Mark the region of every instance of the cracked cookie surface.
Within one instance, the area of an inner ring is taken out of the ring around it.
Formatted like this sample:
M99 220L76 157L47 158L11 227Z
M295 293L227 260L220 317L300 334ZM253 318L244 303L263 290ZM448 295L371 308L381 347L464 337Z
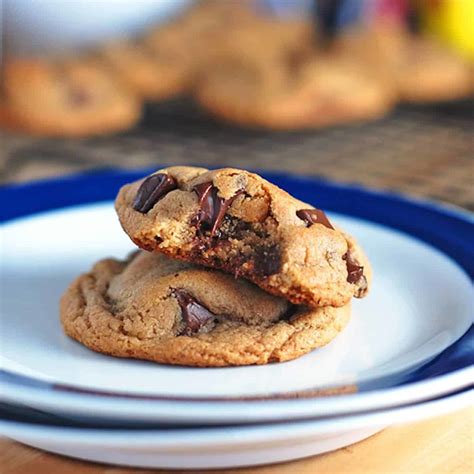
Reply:
M124 261L108 259L98 262L89 273L80 276L71 285L62 298L60 306L61 321L66 334L93 350L114 356L149 360L161 363L204 367L259 364L291 360L328 343L344 328L350 316L350 305L339 308L327 307L315 309L293 306L285 300L268 294L247 281L217 271L170 259L163 255L139 251Z
M157 172L143 180L124 186L120 191L116 200L116 209L125 232L141 248L166 254L172 257L218 269L249 280L268 292L285 298L295 304L305 304L311 306L344 306L353 296L362 297L367 293L370 282L370 266L363 252L353 239L332 225L323 212L294 198L282 190L255 174L242 170L228 168L210 171L193 167L171 167Z

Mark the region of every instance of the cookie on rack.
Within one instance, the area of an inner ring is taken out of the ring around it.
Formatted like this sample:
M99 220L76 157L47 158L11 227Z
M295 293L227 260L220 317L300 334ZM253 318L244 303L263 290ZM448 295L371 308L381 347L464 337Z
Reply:
M338 39L339 46L351 51L353 56L358 58L360 62L371 65L383 79L385 83L391 84L396 93L398 101L413 103L430 103L462 99L472 94L473 88L473 65L468 61L439 40L421 32L415 33L409 32L404 25L385 23L381 25L375 25L362 29L355 30Z
M199 104L216 117L246 127L288 130L306 128L316 128L381 117L393 107L395 97L392 86L386 82L369 67L360 63L343 49L317 48L308 41L271 43L252 41L250 37L245 45L242 40L233 42L241 47L239 52L235 49L218 61L214 61L201 76L195 89L195 98Z
M188 9L181 15L164 24L158 25L145 34L134 43L109 47L106 51L106 55L132 85L149 93L149 97L155 99L163 99L188 92L191 88L197 69L201 68L208 55L213 54L213 50L220 47L221 38L225 37L227 29L234 25L248 22L253 15L248 2L233 2L209 1L200 3ZM134 78L133 64L136 64L139 73ZM126 55L120 55L122 46Z
M51 136L86 136L120 131L131 127L139 120L141 113L141 103L137 97L106 71L97 60L90 58L78 58L61 60L31 59L7 59L3 67L2 101L1 105L4 125L30 133Z
M473 65L436 39L425 36L409 37L401 47L402 51L393 65L398 89L400 93L401 100L414 103L424 103L457 100L471 95L473 91L472 72Z
M110 42L100 49L98 54L102 57L107 65L111 67L114 74L141 98L148 100L164 100L178 96L186 91L189 85L190 74L186 59L181 58L182 53L175 51L183 47L178 41L172 39L170 33L165 41L165 33L162 32L162 48L159 52L149 47L143 40L126 40Z
M77 278L65 293L61 301L61 321L66 334L93 350L114 356L149 360L161 363L204 367L261 364L291 360L328 343L344 328L350 318L350 306L335 308L329 307L313 309L290 305L286 300L270 295L248 282L217 271L170 259L162 255L138 251L125 262L109 259L98 262L90 272Z
M345 306L353 296L362 297L367 293L370 282L370 265L361 249L352 238L333 226L323 212L294 198L258 175L242 170L227 168L210 171L202 168L179 166L161 170L144 179L123 187L116 198L116 209L122 226L133 242L143 249L163 253L171 257L222 270L237 277L244 277L269 292L287 299L293 303L314 306Z

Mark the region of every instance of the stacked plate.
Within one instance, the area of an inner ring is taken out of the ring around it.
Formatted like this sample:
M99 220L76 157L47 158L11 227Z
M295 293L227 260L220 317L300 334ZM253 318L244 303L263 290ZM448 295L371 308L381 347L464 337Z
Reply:
M83 459L135 466L183 468L212 468L262 464L299 458L333 450L365 438L390 425L440 415L473 403L474 360L473 297L471 282L474 272L474 229L472 218L464 212L353 187L336 185L312 179L264 173L265 177L301 199L330 211L330 217L359 239L373 263L375 279L370 297L354 303L353 317L346 330L329 345L292 362L262 366L206 369L165 366L141 361L116 359L92 352L64 336L58 320L58 300L68 283L104 255L123 257L132 249L129 241L119 229L112 202L119 186L147 174L148 170L137 173L111 171L1 188L1 249L0 430L3 435L35 447Z

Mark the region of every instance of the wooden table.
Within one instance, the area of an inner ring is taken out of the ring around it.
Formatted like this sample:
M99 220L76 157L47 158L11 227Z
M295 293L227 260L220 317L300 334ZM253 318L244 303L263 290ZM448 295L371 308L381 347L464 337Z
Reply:
M389 428L357 444L330 453L293 462L267 466L232 470L208 471L198 471L202 474L219 472L223 473L256 474L340 474L344 473L357 474L472 474L474 470L474 409L470 408L451 415L409 425ZM178 471L154 471L135 469L119 468L73 460L61 456L45 453L8 440L0 440L0 473L6 474L121 474L154 472L171 474Z
M0 182L15 182L60 175L81 170L115 166L133 168L148 166L158 168L163 164L182 164L187 163L269 169L320 176L343 182L353 182L368 186L447 202L474 210L472 114L472 102L427 108L405 107L381 121L371 124L337 128L318 132L284 133L248 132L207 121L184 103L161 104L150 108L144 121L137 129L118 136L75 140L51 140L12 135L0 131ZM365 473L474 473L474 411L470 409L456 414L411 425L390 428L358 444L327 454L291 463L232 471L243 473ZM7 440L0 440L0 474L131 473L131 469L119 469L76 461L38 451Z

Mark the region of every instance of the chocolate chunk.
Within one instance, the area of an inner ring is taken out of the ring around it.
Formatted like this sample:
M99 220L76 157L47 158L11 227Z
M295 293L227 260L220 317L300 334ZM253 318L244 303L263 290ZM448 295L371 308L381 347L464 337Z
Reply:
M174 289L173 293L177 300L182 310L182 315L186 325L182 332L180 333L188 336L198 333L200 329L208 323L216 318L216 316L198 302L190 293L183 289Z
M90 102L92 98L91 94L87 91L83 89L77 88L75 88L70 90L70 100L72 105L77 106L83 106Z
M364 267L359 265L359 262L354 258L350 252L347 252L343 257L344 260L346 260L346 265L348 274L347 281L350 283L355 284L359 282L361 278L365 278L363 272Z
M308 51L305 49L298 48L296 49L291 49L286 52L286 61L289 69L294 72L299 70L303 65L307 63L308 57Z
M198 229L200 229L204 226L206 228L210 228L211 236L213 236L222 223L226 212L236 197L244 191L240 191L230 198L226 199L218 196L218 190L211 182L207 182L194 186L193 190L197 193L201 209L193 222L197 225Z
M205 224L211 226L213 225L216 208L219 204L216 202L219 198L217 197L217 193L213 192L215 189L212 182L207 182L195 186L193 189L196 193L198 197L200 206L201 208L198 214L193 221L198 226Z
M146 213L150 211L157 202L169 192L177 188L177 181L172 177L163 173L159 173L150 176L145 179L139 188L133 203L133 209L142 213Z
M315 223L321 224L330 229L334 229L327 217L323 211L318 209L301 209L296 212L297 217L306 222L308 228Z
M281 263L281 258L279 250L277 245L266 247L261 247L257 249L255 254L254 261L254 270L257 275L264 277L272 275L277 273L280 271Z

